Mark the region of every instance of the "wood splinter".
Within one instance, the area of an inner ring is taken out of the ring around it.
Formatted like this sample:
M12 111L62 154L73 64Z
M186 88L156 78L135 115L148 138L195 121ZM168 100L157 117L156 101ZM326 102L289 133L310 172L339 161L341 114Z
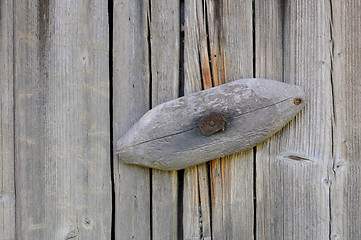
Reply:
M126 163L164 170L177 170L200 164L207 161L249 149L268 138L284 126L304 107L305 101L304 92L297 86L267 79L242 79L167 102L157 106L148 112L118 141L117 150L119 160Z

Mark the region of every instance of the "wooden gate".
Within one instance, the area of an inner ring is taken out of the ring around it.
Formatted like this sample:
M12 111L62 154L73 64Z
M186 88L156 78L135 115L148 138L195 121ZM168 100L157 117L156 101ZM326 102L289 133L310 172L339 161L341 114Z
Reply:
M0 239L186 239L361 239L361 233L361 64L361 1L317 0L313 1L261 0L96 0L0 0ZM262 77L299 85L307 94L307 107L280 132L251 150L179 171L167 172L122 164L117 159L113 145L146 111L162 102L238 79L252 77Z

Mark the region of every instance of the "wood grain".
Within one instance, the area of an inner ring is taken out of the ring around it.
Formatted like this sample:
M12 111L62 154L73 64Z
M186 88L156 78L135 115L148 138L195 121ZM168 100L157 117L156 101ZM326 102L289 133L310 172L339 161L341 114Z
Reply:
M227 81L253 76L252 12L252 1L206 1L185 1L185 93L189 93L216 86ZM198 167L197 174L194 167L184 172L192 176L185 176L185 180L184 205L190 206L184 210L184 238L188 239L192 237L222 239L242 238L253 239L253 165L249 161L253 153L248 152L249 156L231 157L228 161L224 159L213 162L210 169L205 164ZM198 206L194 201L193 197L198 191L201 199L207 201L210 192L212 205L207 202ZM237 169L232 178L235 182L224 184L227 174L234 170L237 164ZM196 176L209 176L209 181L200 181L198 185L194 182L199 180ZM187 221L197 215L202 224L197 226L194 221ZM239 206L235 201L238 196L243 196L243 206ZM233 192L237 193L228 198L224 193ZM222 171L221 167L226 165L224 175L217 173ZM233 230L227 232L225 226ZM186 184L192 184L186 190ZM210 217L212 221L212 226L210 226ZM224 165L220 164L224 161ZM202 216L210 216L209 218Z
M0 1L0 239L9 240L15 240L15 200L14 151L14 113L13 90L13 6L13 1Z
M254 219L253 198L253 151L249 151L243 154L235 155L212 162L210 169L211 178L212 216L212 235L214 239L253 239L253 223ZM208 11L210 43L212 63L213 80L215 85L235 80L239 78L245 78L253 75L253 38L252 1L248 0L240 1L209 1L209 13Z
M360 106L361 96L361 87L360 83L361 73L361 28L360 24L361 20L361 1L329 1L332 6L332 12L329 16L332 23L331 27L333 48L331 53L333 54L332 71L333 92L334 100L334 111L333 148L334 160L333 165L329 168L329 173L332 177L331 194L331 222L330 239L358 239L361 235L361 228L359 223L361 220L361 197L359 189L361 178L360 169L361 149L360 145L361 137L361 110Z
M109 111L109 51L107 1L20 1L16 0L14 4L15 8L15 106L16 197L16 239L111 239L111 201Z
M330 239L330 177L329 170L332 165L332 87L330 66L331 62L330 4L326 1L303 2L295 1L257 1L255 2L256 50L256 77L273 77L286 82L302 86L306 93L308 103L303 111L281 132L267 142L257 146L256 179L257 218L256 233L257 239Z
M185 0L185 16L184 30L185 34L184 43L184 94L188 95L194 92L200 91L204 87L209 88L211 87L209 63L207 51L207 37L205 25L205 19L203 7L204 1L193 1ZM209 195L209 173L207 165L205 163L198 166L188 168L184 170L183 208L183 239L211 239L212 235L211 220L211 205ZM202 87L201 66L201 62L207 62L202 70L208 76L206 85Z
M152 107L178 97L179 87L179 75L180 31L180 1L176 0L168 0L164 1L152 0L150 6L150 10L151 14L149 19L150 23L151 63L152 87L151 95L152 99ZM178 175L177 171L166 172L153 169L152 174L152 239L177 239L178 235Z
M113 144L150 108L150 72L149 23L149 1L114 1L113 24L113 133ZM114 151L114 167L115 215L114 232L115 239L151 239L150 196L150 180L149 169L127 165L119 162Z
M122 164L110 150L111 141L115 142L153 106L178 97L179 72L179 17L181 1L115 0L113 14L107 8L109 1L58 1L2 0L0 6L0 239L177 239L177 234L184 234L179 239L358 239L361 235L360 154L361 129L360 124L361 1L305 1L215 0L185 1L185 15L184 70L186 95L241 78L254 77L273 79L298 85L307 93L307 106L294 120L275 136L251 150L185 169L183 179L178 179L175 172L168 173ZM109 99L109 29L113 25L113 81L111 87L113 99ZM114 159L114 189L111 188L111 155ZM184 179L183 191L176 185ZM114 17L108 26L108 14ZM182 223L176 222L180 217L184 218ZM110 123L115 134L110 134ZM112 190L115 194L112 208ZM112 210L115 222L112 226ZM113 109L108 104L113 100Z

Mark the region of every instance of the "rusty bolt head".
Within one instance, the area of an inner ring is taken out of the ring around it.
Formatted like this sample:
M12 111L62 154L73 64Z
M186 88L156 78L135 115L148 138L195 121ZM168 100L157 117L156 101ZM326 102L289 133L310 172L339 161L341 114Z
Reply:
M298 105L302 103L302 99L300 98L295 98L293 102L295 105Z
M221 113L215 112L214 112L210 114L201 119L198 125L203 135L208 136L210 136L222 130L224 132L226 120Z
M216 123L212 120L210 120L208 124L209 124L209 126L213 127L215 124Z

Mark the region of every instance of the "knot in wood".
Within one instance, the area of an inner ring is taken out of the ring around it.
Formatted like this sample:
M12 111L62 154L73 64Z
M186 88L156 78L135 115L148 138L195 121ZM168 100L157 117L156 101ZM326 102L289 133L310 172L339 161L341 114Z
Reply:
M206 116L201 119L198 125L199 129L200 127L201 133L205 136L210 136L220 131L224 131L225 127L226 120L221 113L215 112L213 112Z

